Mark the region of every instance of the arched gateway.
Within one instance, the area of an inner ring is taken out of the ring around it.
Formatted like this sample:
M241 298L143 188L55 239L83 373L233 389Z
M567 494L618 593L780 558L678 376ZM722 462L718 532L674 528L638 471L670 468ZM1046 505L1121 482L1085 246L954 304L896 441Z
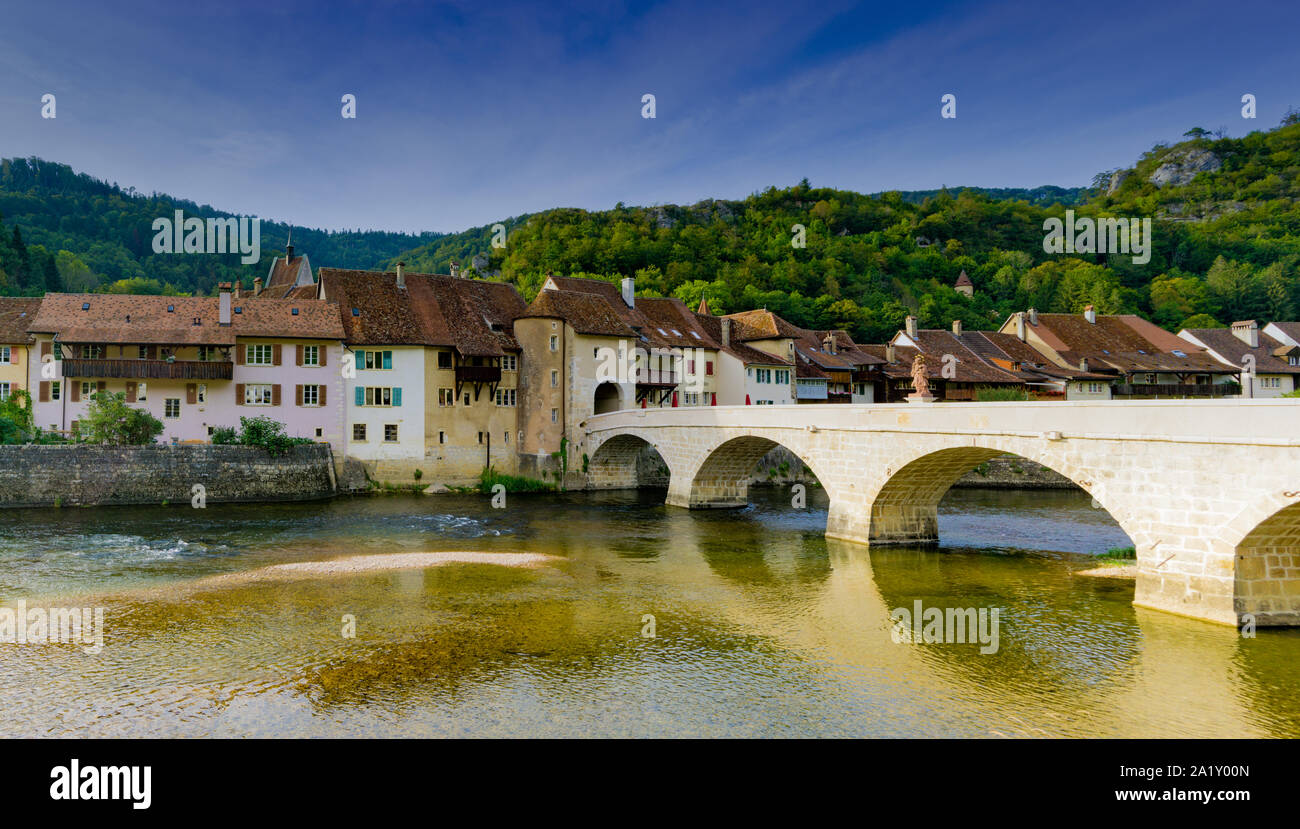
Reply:
M856 406L710 407L623 411L589 418L578 448L592 458L590 484L597 487L635 486L635 453L653 445L671 472L667 504L691 508L739 506L746 504L748 476L760 457L776 445L785 446L810 468L829 496L828 536L871 545L937 541L937 507L945 492L962 474L988 458L1011 453L1039 463L1071 479L1108 511L1136 544L1139 571L1134 604L1235 625L1248 613L1261 625L1300 625L1300 402L1276 400L1042 402Z

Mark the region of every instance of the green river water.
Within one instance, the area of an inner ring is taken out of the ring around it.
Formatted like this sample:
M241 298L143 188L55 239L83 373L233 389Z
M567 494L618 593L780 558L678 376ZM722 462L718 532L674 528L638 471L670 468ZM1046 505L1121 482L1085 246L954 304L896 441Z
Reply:
M807 509L793 509L785 490L755 488L744 510L692 512L662 505L663 491L512 495L505 509L492 509L487 498L472 495L371 497L305 504L4 511L0 516L0 602L105 607L104 649L95 655L69 644L0 643L0 736L1300 736L1300 630L1263 630L1252 640L1231 629L1132 607L1133 582L1074 575L1094 565L1089 556L1129 542L1114 523L1078 492L952 491L941 504L939 548L866 548L823 538L827 505L813 489ZM529 569L475 563L277 582L258 581L194 588L197 579L278 564L377 553L464 551L549 553L555 562ZM999 608L999 648L985 655L978 644L895 642L889 612L920 600L927 607ZM343 636L345 614L356 618L356 637Z

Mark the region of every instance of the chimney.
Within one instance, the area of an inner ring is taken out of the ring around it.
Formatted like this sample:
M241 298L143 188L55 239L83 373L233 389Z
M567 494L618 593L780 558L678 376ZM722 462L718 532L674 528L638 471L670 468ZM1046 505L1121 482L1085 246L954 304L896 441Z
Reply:
M1231 323L1231 330L1233 335L1253 349L1259 347L1259 331L1257 321L1253 320L1239 321Z
M1027 338L1026 323L1026 316L1024 312L1019 312L1015 315L1016 327L1016 336L1020 341L1025 342Z
M262 290L262 280L259 276L253 280L253 296L259 296Z
M405 262L398 262L396 266L396 285L399 289L403 289L406 287L404 271Z
M721 343L724 348L730 348L731 328L732 321L728 318L725 317L720 320L721 328Z
M459 266L457 262L452 261L449 268L450 274L453 278L459 278Z
M892 364L896 362L896 351L895 346L891 343L885 345L885 358L888 364Z
M1096 324L1096 313L1093 305L1087 305L1084 310L1084 317L1089 324Z
M1028 309L1028 321L1030 325L1037 326L1038 322L1038 315L1036 309L1032 307Z
M917 324L917 318L912 315L908 315L905 320L905 330L908 337L915 339L917 336L918 329Z
M1088 360L1085 356L1080 359L1079 370L1085 372L1089 372L1089 365Z
M621 291L622 299L629 308L635 308L634 287L634 277L623 277L621 284Z
M822 344L824 352L831 354L835 354L835 341L833 335L828 332L823 339Z
M219 325L228 327L231 323L232 300L231 289L231 283L227 282L223 282L218 284L219 294Z
M952 332L954 336L959 337L962 335L962 321L959 319L954 319L952 323Z

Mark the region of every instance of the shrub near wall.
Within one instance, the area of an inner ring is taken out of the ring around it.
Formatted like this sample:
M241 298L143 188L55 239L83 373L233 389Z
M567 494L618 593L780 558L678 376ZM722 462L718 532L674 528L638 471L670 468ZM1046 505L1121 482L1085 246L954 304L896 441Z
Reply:
M194 445L103 446L99 445L0 446L0 507L79 506L125 504L191 504L195 485L201 485L207 503L313 500L336 494L331 449L326 443L291 447L283 456L273 457L261 448L241 446Z

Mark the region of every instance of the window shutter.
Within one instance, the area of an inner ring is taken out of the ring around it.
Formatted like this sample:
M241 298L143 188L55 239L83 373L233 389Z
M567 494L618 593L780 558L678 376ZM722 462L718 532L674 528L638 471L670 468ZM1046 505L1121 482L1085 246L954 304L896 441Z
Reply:
M355 388L355 406L364 406L364 388L359 386Z
M326 396L327 386L323 384L318 386L318 404L322 406L326 405Z
M73 381L70 386L70 400L73 402L79 402L80 398L80 382Z
M355 361L355 368L358 370L364 370L364 351L358 351L354 353Z
M155 345L147 346L147 359L154 360L158 358L158 347Z
M236 405L244 405L245 401L245 384L236 384L236 399L235 401Z
M48 402L50 399L50 381L39 381L38 400L41 402Z
M51 350L51 341L42 341L40 349L40 356L43 357L50 354Z
M303 404L303 384L295 384L295 405L301 407Z
M392 351L383 351L382 365L384 369L392 369Z
M195 404L197 401L197 384L186 384L186 400L187 404Z
M277 343L272 345L272 365L277 366L281 365L281 345Z
M272 406L279 406L281 403L281 384L272 384Z
M236 365L245 365L245 362L247 346L237 346L235 347L236 359Z
M10 360L11 364L17 364L19 361L19 349L15 347L11 349L10 356Z
M96 392L104 392L106 389L106 381L98 381L96 385Z
M392 406L401 406L401 387L394 387L392 391Z
M328 345L321 345L318 350L318 362L319 366L326 366L327 362L327 357Z
M136 390L137 386L136 382L127 381L126 385L125 402L132 403L136 401Z
M295 357L296 361L295 365L299 366L303 366L303 345L298 343L295 347Z

